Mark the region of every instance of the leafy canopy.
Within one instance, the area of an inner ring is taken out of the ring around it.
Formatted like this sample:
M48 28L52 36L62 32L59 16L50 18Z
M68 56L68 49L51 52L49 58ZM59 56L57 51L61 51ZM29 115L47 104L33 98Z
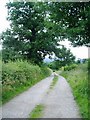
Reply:
M69 41L71 41L73 46L80 46L84 45L86 46L90 46L90 33L89 35L90 27L90 4L87 2L54 2L56 3L51 3L50 6L51 11L52 15L51 13L51 18L55 20L55 22L58 22L56 23L61 25L60 26L64 27L64 29L63 33L66 39L67 37Z
M28 59L38 64L42 62L46 55L50 54L48 55L51 57L54 52L58 58L63 56L63 60L66 56L68 59L71 55L71 53L67 56L64 51L67 51L66 48L62 48L62 50L58 49L57 45L58 46L59 46L58 41L63 40L65 39L63 38L68 38L68 40L72 42L73 46L78 46L84 45L88 46L90 37L89 30L90 23L89 20L90 6L86 3L77 3L55 2L28 2L22 1L24 2L10 2L7 4L8 12L8 19L10 22L10 29L8 29L4 32L2 33L1 38L3 41L3 59L9 59L14 60L18 58ZM72 57L73 59L73 54Z

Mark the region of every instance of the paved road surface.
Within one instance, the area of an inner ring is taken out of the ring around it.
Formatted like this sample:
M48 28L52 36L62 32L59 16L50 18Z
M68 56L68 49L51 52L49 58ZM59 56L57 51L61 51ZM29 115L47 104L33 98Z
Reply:
M53 90L50 91L52 92L48 92L50 93L46 95L42 101L42 104L44 104L45 108L43 112L44 113L43 118L80 118L80 116L78 108L76 103L72 94L71 89L69 85L65 79L63 77L59 76L59 79Z
M37 104L39 104L42 99L46 93L51 83L53 78L53 73L51 76L41 81L28 90L29 91L24 92L10 101L4 105L3 104L2 111L2 117L5 118L27 118L30 113L34 108Z
M58 82L57 83L52 90L48 93L50 85L54 76L53 73L51 76L41 81L28 90L29 91L24 92L18 96L14 98L10 101L4 105L3 104L2 110L2 114L3 118L28 118L28 116L30 113L34 108L37 104L44 104L45 108L43 112L43 118L80 118L80 117L79 113L78 108L75 101L68 83L67 82L63 77L59 76Z

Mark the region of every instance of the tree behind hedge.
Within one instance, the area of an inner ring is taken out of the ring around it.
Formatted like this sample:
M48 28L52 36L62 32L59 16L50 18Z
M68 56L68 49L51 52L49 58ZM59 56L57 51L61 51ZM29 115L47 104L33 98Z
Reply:
M11 2L7 4L8 10L8 19L11 23L11 28L6 31L2 33L3 47L3 54L5 53L4 57L5 56L8 55L8 52L11 53L11 56L18 56L18 55L22 56L26 59L29 59L35 63L39 64L39 63L43 61L43 60L47 54L52 55L52 52L55 51L57 44L57 42L54 35L51 30L51 27L53 23L49 21L48 17L47 16L46 3L42 3L24 2ZM48 22L50 23L49 25ZM8 56L7 57L8 59Z

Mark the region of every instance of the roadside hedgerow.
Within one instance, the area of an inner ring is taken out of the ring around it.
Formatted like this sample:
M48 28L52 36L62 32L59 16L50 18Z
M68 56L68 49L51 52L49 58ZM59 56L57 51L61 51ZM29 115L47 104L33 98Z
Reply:
M38 65L34 65L26 61L19 61L13 62L9 61L9 62L5 64L4 62L2 65L2 101L3 103L7 101L16 95L30 87L41 80L42 79L50 75L50 70L46 67L45 66L39 67Z

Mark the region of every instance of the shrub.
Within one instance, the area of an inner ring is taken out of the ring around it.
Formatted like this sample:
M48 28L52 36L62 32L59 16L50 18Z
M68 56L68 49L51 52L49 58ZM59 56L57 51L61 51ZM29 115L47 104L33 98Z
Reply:
M66 66L64 67L64 71L68 71L67 70L69 71L76 68L78 66L75 64L71 64L70 66Z

